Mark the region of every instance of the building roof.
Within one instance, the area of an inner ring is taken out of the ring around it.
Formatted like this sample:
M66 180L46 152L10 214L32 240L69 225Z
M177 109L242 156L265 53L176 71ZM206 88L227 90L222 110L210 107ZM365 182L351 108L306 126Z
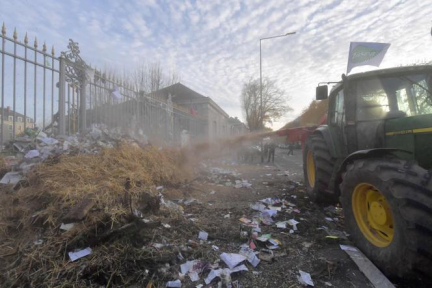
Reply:
M5 107L4 110L4 117L13 116L14 116L14 111L9 108L11 107ZM26 117L22 114L18 112L15 112L15 116L18 117L24 117L22 118ZM0 107L0 116L2 113L2 107ZM32 118L27 115L27 118L32 119Z
M173 96L172 101L177 104L181 104L204 103L208 103L221 113L228 117L230 116L215 102L209 97L203 95L180 83L177 83L170 86L161 89L152 93L158 95L165 95L167 98L170 93Z

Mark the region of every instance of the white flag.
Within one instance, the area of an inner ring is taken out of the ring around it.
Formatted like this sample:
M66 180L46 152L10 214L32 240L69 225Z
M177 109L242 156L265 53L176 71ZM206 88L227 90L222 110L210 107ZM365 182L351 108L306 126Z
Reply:
M347 69L348 74L352 69L352 68L365 65L369 65L378 67L382 61L390 45L389 43L360 42L351 42L350 45L349 55Z

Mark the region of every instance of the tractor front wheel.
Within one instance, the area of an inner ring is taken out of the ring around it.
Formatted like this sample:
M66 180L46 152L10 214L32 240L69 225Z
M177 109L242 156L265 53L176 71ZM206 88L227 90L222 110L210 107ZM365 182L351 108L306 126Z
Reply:
M364 252L373 262L389 276L403 277L413 275L415 271L427 275L432 275L432 188L431 173L415 164L399 159L364 159L355 161L348 165L341 184L341 198L345 216L345 228L358 248Z
M334 165L334 160L331 156L326 142L321 134L313 134L307 139L303 153L303 159L304 181L309 195L314 202L334 203L338 203L338 196L336 193L327 191L332 176Z

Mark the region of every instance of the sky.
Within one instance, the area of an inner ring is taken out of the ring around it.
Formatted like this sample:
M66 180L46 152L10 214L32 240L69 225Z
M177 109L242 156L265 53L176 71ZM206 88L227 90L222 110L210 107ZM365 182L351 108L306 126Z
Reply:
M79 43L83 59L94 67L109 67L120 71L133 69L145 62L159 62L165 71L176 71L181 83L206 96L210 97L230 115L244 119L239 101L243 83L252 78L259 78L259 39L295 31L296 35L262 41L262 75L276 81L280 88L286 92L286 101L294 109L272 125L276 130L300 114L315 97L315 88L318 82L339 80L346 71L349 43L357 41L383 42L391 45L380 67L393 67L432 60L432 6L429 0L364 0L360 1L326 0L315 1L305 0L267 0L263 1L253 0L244 1L230 0L160 1L154 0L130 1L104 0L85 1L75 0L0 0L0 22L4 22L10 36L15 26L21 39L27 31L30 39L38 38L39 43L46 41L48 47L55 46L56 51L65 51L70 38ZM361 67L352 69L351 73L375 69L375 67Z

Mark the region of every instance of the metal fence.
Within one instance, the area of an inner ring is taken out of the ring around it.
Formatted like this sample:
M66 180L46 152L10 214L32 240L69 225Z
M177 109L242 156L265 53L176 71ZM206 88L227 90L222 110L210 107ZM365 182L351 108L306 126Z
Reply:
M100 70L94 69L84 62L80 55L78 44L70 40L67 51L56 56L54 46L48 54L45 42L40 50L37 38L30 45L26 34L23 42L19 42L16 29L11 37L7 36L6 29L3 23L1 34L1 89L1 116L0 143L4 144L22 134L28 129L40 128L50 135L69 135L83 131L93 124L104 125L125 135L146 137L150 140L171 144L179 143L182 131L186 130L194 138L199 138L204 135L207 123L204 119L192 115L187 111L173 105L170 99L163 101L156 99L140 91L135 91L134 87L119 78Z

